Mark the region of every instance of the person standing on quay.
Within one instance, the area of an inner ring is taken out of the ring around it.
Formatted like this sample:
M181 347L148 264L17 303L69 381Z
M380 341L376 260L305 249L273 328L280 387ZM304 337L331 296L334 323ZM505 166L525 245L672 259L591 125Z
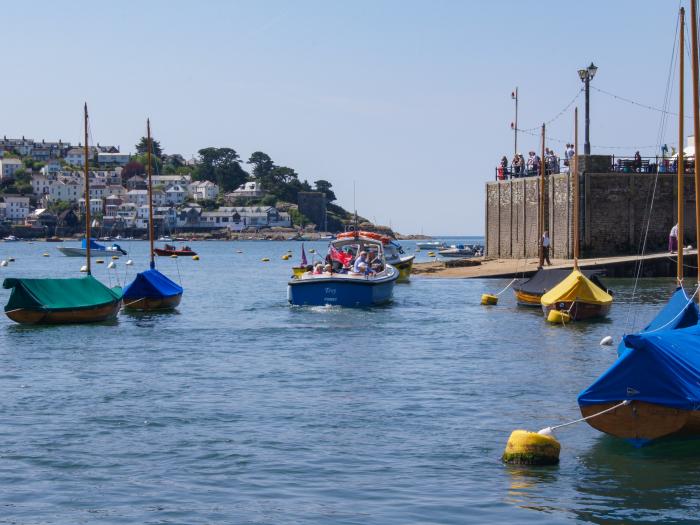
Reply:
M543 258L545 262L546 260L547 265L551 266L552 264L550 260L549 253L551 243L549 238L548 231L544 231L542 239L543 253Z
M668 244L670 253L676 253L678 249L678 224L676 223L672 228L669 235L669 242Z

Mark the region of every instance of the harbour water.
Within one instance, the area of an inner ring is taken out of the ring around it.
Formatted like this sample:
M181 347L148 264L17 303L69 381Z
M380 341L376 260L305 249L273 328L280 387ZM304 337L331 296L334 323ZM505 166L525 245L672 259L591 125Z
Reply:
M0 523L302 523L306 524L503 523L697 523L700 510L700 449L695 442L664 443L641 449L601 435L583 423L560 431L561 465L547 468L506 467L498 460L511 430L518 428L537 429L579 417L576 395L614 361L616 348L597 345L605 335L618 336L649 319L673 290L673 280L645 280L634 298L632 280L612 280L616 298L609 321L564 327L545 324L540 311L518 309L507 291L496 308L479 306L480 294L501 289L508 281L414 278L410 284L396 286L394 304L370 310L288 307L285 284L292 265L298 262L300 242L192 242L202 260L160 258L159 269L186 287L178 314L120 315L116 322L89 326L23 327L1 317L0 327ZM75 276L83 261L58 255L55 244L0 243L0 260L13 255L17 261L0 270L0 276ZM117 272L95 264L95 275L104 281L124 280L125 259L135 260L129 274L146 267L146 242L122 243L131 254L119 261ZM306 243L306 249L325 251L325 243ZM280 260L288 249L293 250L293 260ZM402 242L410 254L415 243ZM10 292L1 290L4 305Z

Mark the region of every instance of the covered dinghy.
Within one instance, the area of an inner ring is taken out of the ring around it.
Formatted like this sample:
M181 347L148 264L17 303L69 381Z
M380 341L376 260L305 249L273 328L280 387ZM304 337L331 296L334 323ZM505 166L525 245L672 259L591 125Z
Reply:
M124 295L125 307L144 310L163 309L173 308L179 304L184 289L154 268L142 272L138 273L133 282L126 287L124 291Z
M700 435L700 327L696 324L685 328L666 327L652 331L624 336L625 350L613 365L597 380L579 395L578 402L584 416L595 414L626 401L630 403L588 420L592 427L613 435L642 442L677 433Z
M613 299L610 294L596 285L578 270L575 269L563 280L548 292L542 296L541 303L546 315L550 315L550 310L558 310L566 313L573 320L583 320L607 315Z
M528 278L520 279L513 285L514 293L519 304L530 306L541 306L541 297L565 279L572 271L566 268L553 268L548 269L540 268L535 274ZM604 273L599 270L582 270L581 273L588 278L597 286L602 290L610 292L600 278Z
M117 287L110 289L90 275L81 278L47 279L8 278L3 281L3 288L12 289L9 301L5 307L5 313L13 320L20 323L73 323L102 321L116 316L121 303L122 291Z

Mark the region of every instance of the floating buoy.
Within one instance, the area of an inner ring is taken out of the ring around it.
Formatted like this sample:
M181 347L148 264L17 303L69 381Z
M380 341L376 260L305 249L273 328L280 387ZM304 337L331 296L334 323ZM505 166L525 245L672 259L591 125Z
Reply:
M434 257L437 255L433 252L428 252L428 257Z
M84 272L83 273L87 272L87 267L88 266L84 265L80 268L80 272Z
M15 258L11 257L10 256L7 260L9 261L7 262L15 262Z
M496 305L498 302L498 298L496 295L490 294L482 294L481 299L481 305Z
M511 433L502 457L502 461L509 464L530 465L554 465L559 463L559 457L561 446L548 429L544 429L541 433L530 432L525 430L516 430Z
M266 258L262 258L261 261L264 262L269 262L270 260L269 258L265 257Z
M198 261L200 259L198 255L196 255L192 256L192 258L193 260Z
M104 262L104 260L102 259L96 259L95 262L97 264L103 264Z
M311 249L310 251L309 249L309 253L316 253L315 249Z
M179 257L177 255L173 254L169 257L171 258L176 259Z
M6 260L2 260L1 262L0 260L0 266L4 267L7 266L8 266L8 262Z
M41 255L44 257L49 257L50 255L50 254L46 252Z
M547 321L551 323L560 323L564 324L571 321L571 316L566 312L554 309L549 311L547 318Z
M236 250L236 253L243 253L243 251L241 250Z
M117 266L116 265L113 261L109 263L107 267L109 268L107 269L113 269Z
M610 336L606 336L600 341L600 345L603 346L611 346L613 343L613 338Z
M114 255L110 257L112 258L110 259L114 260L118 260L119 258L119 256Z
M127 260L125 264L128 266L133 265L133 261L129 259L130 260Z

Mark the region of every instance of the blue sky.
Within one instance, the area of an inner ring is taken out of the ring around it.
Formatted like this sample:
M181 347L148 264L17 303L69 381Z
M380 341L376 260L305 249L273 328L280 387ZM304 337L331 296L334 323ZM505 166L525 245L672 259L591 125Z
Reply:
M512 155L512 88L520 87L520 128L534 127L558 113L581 89L576 70L594 61L599 67L594 86L656 107L663 104L679 3L623 0L533 1L246 1L53 2L38 0L29 3L6 3L3 7L2 135L80 141L82 101L89 102L93 140L131 150L143 132L146 115L151 117L154 134L168 152L189 156L205 146L232 146L245 159L256 149L268 153L276 163L295 168L302 178L331 180L341 205L352 208L355 181L358 212L403 233L482 234L484 218L484 182L492 178L494 166L503 154ZM593 90L591 107L593 153L633 154L638 147L658 144L660 114L618 101ZM572 137L572 111L551 123L550 136L566 140ZM538 148L538 138L523 135L519 140L523 152ZM676 121L671 119L665 141L676 143ZM618 150L602 149L598 146L629 146ZM678 101L674 89L671 105L674 112ZM561 144L550 143L559 152Z

